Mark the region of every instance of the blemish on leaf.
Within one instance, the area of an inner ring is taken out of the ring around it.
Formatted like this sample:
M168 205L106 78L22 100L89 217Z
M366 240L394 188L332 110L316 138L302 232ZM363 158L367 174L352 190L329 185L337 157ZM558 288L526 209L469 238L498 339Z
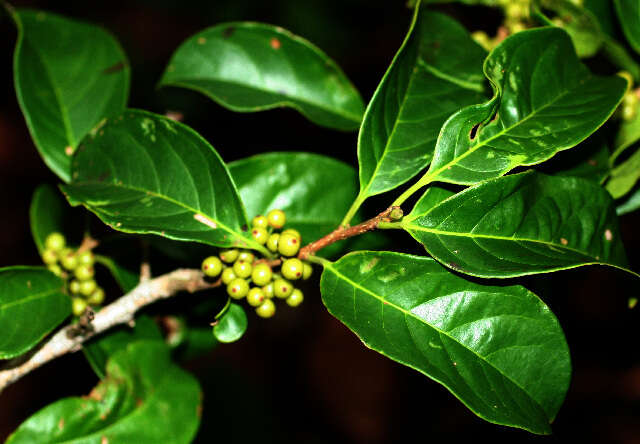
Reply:
M108 438L106 436L102 436L101 439L101 444L108 444L109 442Z
M65 423L64 418L60 418L59 422L58 423L58 428L61 432L63 430Z
M135 402L137 407L138 407L142 406L144 402L143 401L142 399L138 398L137 397Z
M593 159L589 159L587 163L592 166L597 166L597 161Z
M167 72L174 72L175 70L175 66L173 65L169 65L167 68Z
M222 35L224 38L228 38L230 37L234 34L235 30L235 28L231 26L226 28L222 31Z
M604 233L604 236L607 241L611 241L613 239L613 235L610 229L606 229Z
M202 37L200 37L197 39L197 43L201 45L205 44L206 42L206 38Z
M366 263L361 264L360 269L360 274L364 274L370 272L380 260L380 258L379 257L375 257Z
M150 138L152 142L156 142L155 129L155 122L148 118L146 118L141 121L141 127L145 136Z
M198 406L197 404L196 413L197 417L200 418L202 417L202 414L203 408L201 404L199 404Z
M469 139L472 141L474 140L477 134L480 124L479 123L475 125L474 125L470 131L469 135Z
M102 74L112 74L122 70L126 67L125 61L121 61L103 70Z
M564 238L561 238L560 240L561 244L566 246L567 244L568 246L568 240Z
M454 367L457 366L457 362L454 362L452 363Z
M115 225L117 227L119 227L123 224L121 222L117 222Z
M270 45L272 49L277 50L281 48L281 43L278 38L273 37L270 41Z
M400 275L400 273L394 271L386 275L380 276L377 278L381 281L385 283L387 283L398 278Z
M69 146L65 147L64 151L67 156L71 156L73 153L73 147Z
M433 348L440 349L442 349L442 346L434 343L430 341L429 342L429 346Z
M89 131L89 133L93 139L96 135L101 128L106 124L108 120L107 118L103 118L94 128Z
M194 214L194 219L203 224L213 229L217 229L218 228L216 223L212 220L205 216L201 214Z
M245 224L244 223L241 227L241 230L244 232L246 232L248 229L247 225Z

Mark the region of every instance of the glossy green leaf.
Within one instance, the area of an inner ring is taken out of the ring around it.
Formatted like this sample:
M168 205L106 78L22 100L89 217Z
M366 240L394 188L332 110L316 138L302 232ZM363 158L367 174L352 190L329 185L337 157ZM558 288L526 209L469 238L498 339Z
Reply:
M41 443L44 436L48 442L71 442L79 444L130 443L143 444L147 443L186 444L191 442L198 428L200 403L200 388L196 379L171 362L168 348L160 341L139 341L112 355L107 365L107 376L85 397L73 397L60 400L38 411L21 425L8 440L6 444Z
M160 86L175 86L195 90L211 98L221 105L235 111L246 112L259 111L282 106L292 107L316 124L343 130L356 129L361 122L364 106L359 94L338 66L324 53L309 42L278 27L257 23L238 22L221 24L207 29L191 37L177 49L161 79Z
M594 182L572 177L548 176L531 171L490 180L468 189L442 202L426 212L413 212L402 220L401 225L436 259L452 269L475 276L504 278L571 268L592 264L608 265L624 269L627 263L612 199L604 189Z
M70 181L71 155L84 136L104 118L118 114L124 110L128 95L130 73L127 58L116 40L108 33L99 27L46 12L29 10L15 10L12 15L19 31L14 57L14 78L17 97L34 142L45 163L65 182Z
M93 338L83 346L83 351L91 366L98 376L103 379L106 375L107 365L108 360L117 352L124 349L134 342L148 340L162 341L163 338L160 330L154 321L148 316L143 315L136 318L134 327L122 326L104 333L97 337Z
M225 313L217 321L213 328L213 335L219 342L226 343L234 342L240 339L244 334L247 328L248 322L247 316L243 307L235 303L231 303Z
M26 352L39 343L41 339L64 321L71 313L70 299L63 291L64 284L61 279L42 267L15 267L0 268L0 325L3 329L0 338L0 359L8 359Z
M636 52L640 53L640 2L637 0L614 0L615 8L625 36L630 45Z
M629 158L612 170L611 176L606 185L606 188L615 199L619 198L630 192L640 177L640 149L637 149Z
M490 422L522 428L540 434L550 433L550 426L564 398L570 379L570 358L565 338L556 318L538 297L521 286L492 287L471 283L449 272L432 259L389 252L359 252L346 255L335 263L327 263L321 279L322 298L329 311L358 335L365 345L392 359L417 370L443 385L477 415Z
M517 166L537 164L548 159L558 152L575 146L591 134L608 119L619 103L625 91L626 82L618 76L602 77L593 75L577 59L570 39L564 31L556 28L539 28L521 32L511 36L491 52L484 65L485 73L495 87L495 97L485 104L471 106L456 113L445 123L439 136L434 157L429 170L420 182L439 181L462 184L470 184L500 176Z
M360 188L359 200L390 190L404 183L417 174L429 164L440 129L447 118L461 108L485 100L482 66L486 53L469 35L462 25L445 15L418 8L416 12L406 39L383 78L368 106L358 140L358 148Z
M196 133L186 126L159 115L137 110L129 110L119 117L109 120L95 136L86 138L73 160L73 184L61 186L71 205L82 204L114 229L127 232L158 234L175 240L194 241L222 247L240 245L265 250L243 232L242 227L247 225L246 215L235 186L223 161L214 149Z
M35 189L32 199L29 212L31 232L34 241L40 254L44 251L44 243L46 238L50 233L57 232L63 233L63 216L65 203L64 199L58 190L54 187L48 184L44 184Z
M617 214L620 215L626 214L636 210L640 207L640 188L638 188L633 192L621 203L620 203L616 209Z
M108 257L100 255L95 255L95 262L107 268L122 290L122 291L126 293L134 289L140 282L140 278L139 274L135 273L120 265L112 259Z

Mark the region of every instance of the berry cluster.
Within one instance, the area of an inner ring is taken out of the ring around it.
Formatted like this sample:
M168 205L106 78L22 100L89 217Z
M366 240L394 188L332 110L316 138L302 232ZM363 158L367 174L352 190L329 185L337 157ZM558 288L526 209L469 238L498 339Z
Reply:
M75 250L66 246L66 239L61 233L55 232L48 235L45 241L45 249L42 254L42 259L50 271L66 280L68 290L72 296L72 311L75 316L79 316L84 312L88 305L96 306L103 303L105 296L104 290L95 283L93 266L95 261L93 252Z
M206 276L214 278L220 276L221 282L227 286L227 292L231 298L239 300L246 297L248 304L254 307L259 317L268 318L274 316L276 308L272 298L285 299L288 306L295 307L303 303L303 292L292 285L291 281L310 278L312 271L311 265L294 257L300 249L301 239L300 233L293 229L286 229L281 232L273 232L284 227L286 220L285 213L281 210L271 210L266 217L261 215L255 217L252 222L252 236L259 243L266 246L271 251L280 255L280 260L269 261L263 258L256 259L253 253L245 250L230 249L221 251L218 256L211 256L202 261L202 270ZM273 262L280 264L279 273L273 273Z

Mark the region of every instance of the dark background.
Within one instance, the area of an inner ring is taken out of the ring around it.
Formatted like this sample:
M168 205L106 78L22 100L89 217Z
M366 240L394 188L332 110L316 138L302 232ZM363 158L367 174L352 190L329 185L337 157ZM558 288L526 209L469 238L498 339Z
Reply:
M640 443L640 363L638 351L638 310L627 309L627 297L638 296L638 284L624 273L610 268L587 267L523 280L524 285L540 294L559 318L570 344L574 373L565 404L559 412L552 436L542 437L487 423L476 417L443 388L422 375L366 349L353 334L324 310L318 294L309 289L305 303L295 311L284 309L271 321L263 321L250 313L250 329L240 342L219 347L206 356L184 363L201 381L206 394L198 442L229 442L377 443L410 441L461 442L476 438L496 442L527 442ZM405 34L411 15L400 0L292 0L144 1L41 1L13 1L14 6L39 8L100 24L118 37L132 65L131 106L162 113L176 109L184 113L186 121L210 141L227 161L269 150L304 150L331 155L356 166L356 133L342 133L315 127L294 111L284 109L260 113L238 114L227 111L207 99L186 91L157 91L154 87L171 54L185 38L210 25L233 20L252 20L277 24L309 39L336 60L368 101ZM11 74L15 29L7 16L0 18L0 121L0 266L40 263L29 232L28 207L33 189L42 182L56 184L56 178L44 165L33 146L15 98ZM0 440L4 438L30 415L60 397L86 394L98 382L81 353L64 357L37 370L0 394ZM471 29L495 27L501 19L497 12L479 8L445 6ZM622 232L633 269L640 270L640 212L622 217ZM369 212L384 207L390 196L367 205Z

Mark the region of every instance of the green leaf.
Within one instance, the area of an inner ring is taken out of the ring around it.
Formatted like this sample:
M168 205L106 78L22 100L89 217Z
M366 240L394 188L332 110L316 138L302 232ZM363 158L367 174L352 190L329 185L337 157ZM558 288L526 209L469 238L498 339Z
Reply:
M14 80L17 97L33 140L45 163L65 182L70 181L71 155L83 137L104 118L118 114L124 110L128 96L130 71L127 59L119 44L109 33L98 27L46 12L30 10L15 10L12 14L19 32L14 58Z
M611 176L606 185L606 188L615 199L619 198L630 192L640 177L640 149L637 149L628 159L612 170Z
M367 109L358 140L360 191L358 198L360 203L370 196L393 189L409 180L429 164L440 129L447 118L462 107L484 100L484 78L481 65L487 53L470 36L462 25L445 15L421 8L416 10L411 26L405 40L377 89Z
M65 203L63 198L55 187L47 184L44 184L35 189L32 199L29 212L31 231L33 239L40 254L44 251L44 243L46 238L50 233L57 232L63 233L63 216Z
M221 24L207 29L193 36L183 43L174 54L160 82L160 86L173 86L187 88L200 92L233 111L246 112L260 111L282 106L292 107L316 124L342 130L356 129L361 122L364 106L359 94L335 62L311 43L278 27L258 23L236 22Z
M126 293L134 289L140 282L140 276L115 262L114 260L106 256L100 255L95 255L95 262L101 265L108 269L122 290L122 291Z
M501 176L517 166L541 163L560 151L573 147L586 138L608 119L619 103L625 91L626 82L618 76L601 77L591 74L575 55L570 38L564 31L556 28L539 28L521 32L511 36L491 52L484 65L484 70L495 89L494 99L484 104L471 106L456 113L444 124L437 143L434 158L428 171L417 186L436 181L463 184L473 184L480 181Z
M640 207L640 188L638 188L625 199L616 209L617 214L620 215L626 214L636 210Z
M277 207L286 213L287 225L300 231L304 244L316 240L334 230L340 223L356 193L356 173L352 167L335 159L317 154L298 152L274 152L254 156L229 163L229 170L237 186L241 198L250 217L265 213ZM335 251L335 247L327 250Z
M606 140L600 130L573 149L560 153L551 160L542 166L541 170L546 173L550 172L557 175L579 177L601 183L607 178L610 173L609 158L609 151Z
M48 442L71 442L79 444L118 443L147 443L186 444L191 442L198 428L200 403L200 388L196 379L171 362L168 348L160 341L141 341L130 345L113 355L107 365L107 377L100 382L88 396L65 398L42 409L25 421L8 439L7 444L16 444L41 442L44 436Z
M25 353L37 344L50 332L65 320L71 313L70 298L62 292L64 284L61 279L42 267L30 267L17 266L13 267L0 268L0 324L3 330L0 336L0 359L8 359Z
M614 0L615 8L625 36L630 45L636 52L640 53L640 3L636 0Z
M153 340L162 341L163 338L159 328L150 317L142 315L136 318L134 327L121 326L92 339L83 346L83 351L92 368L101 379L106 377L107 361L117 352L125 348L134 342L146 340Z
M594 182L572 177L548 176L531 171L487 181L457 194L425 212L413 212L402 220L401 224L433 257L450 268L473 276L504 278L559 270L592 264L608 265L626 270L627 263L612 199L606 191Z
M219 342L226 343L234 342L240 339L244 334L247 328L248 322L244 308L237 304L231 303L225 313L217 321L213 328L213 335Z
M616 28L613 10L610 0L584 0L583 6L586 10L590 11L593 16L597 18L601 30L611 37L614 37Z
M449 272L432 259L390 252L359 252L346 255L335 263L326 263L321 282L322 298L330 313L354 331L366 346L394 360L421 372L444 386L478 416L490 422L517 427L536 433L550 433L549 423L553 421L567 391L571 372L568 348L562 331L556 318L539 298L521 286L492 287L471 283Z
M611 163L613 164L620 155L626 150L640 140L640 112L636 112L635 116L631 121L622 120L614 141L614 152L611 157ZM636 106L636 111L640 111L640 106L637 104L631 106Z
M161 116L138 110L129 110L119 117L109 120L95 136L86 138L73 160L73 184L61 186L71 205L82 204L114 229L126 232L158 234L175 240L194 241L221 247L240 246L266 250L243 232L242 227L247 225L246 215L235 186L224 163L215 150L195 132L186 126Z

